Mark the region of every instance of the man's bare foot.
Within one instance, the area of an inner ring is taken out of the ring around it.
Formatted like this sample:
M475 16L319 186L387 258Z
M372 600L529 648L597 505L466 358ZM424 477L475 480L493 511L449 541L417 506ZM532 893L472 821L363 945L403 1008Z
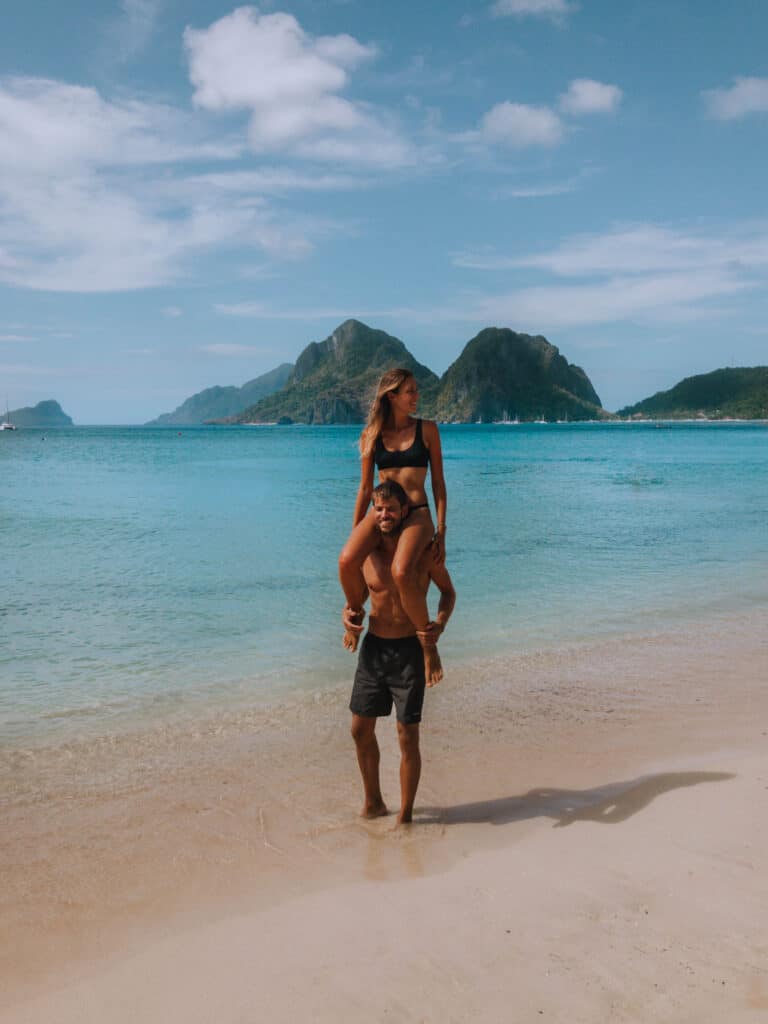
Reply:
M381 801L370 803L366 802L363 807L360 816L367 819L374 819L379 817L386 816L389 812L382 799Z
M397 826L404 825L408 825L412 824L412 810L410 809L408 810L403 810L398 814L397 821Z
M427 687L432 687L438 684L443 678L443 672L441 660L436 646L423 646L426 682Z
M348 630L344 634L342 643L345 649L353 653L357 650L359 639L359 635Z

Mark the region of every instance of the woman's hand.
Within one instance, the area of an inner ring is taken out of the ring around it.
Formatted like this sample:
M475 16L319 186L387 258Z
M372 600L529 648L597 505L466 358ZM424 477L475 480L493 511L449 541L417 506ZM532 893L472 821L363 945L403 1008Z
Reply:
M445 544L445 531L438 529L435 533L433 538L434 554L435 562L439 565L444 564L446 555Z
M353 609L346 605L342 612L342 624L347 631L353 634L358 635L363 632L364 627L363 623L365 614L365 609Z
M436 621L430 621L423 630L417 630L417 637L422 646L435 646L439 638L444 630L444 626Z

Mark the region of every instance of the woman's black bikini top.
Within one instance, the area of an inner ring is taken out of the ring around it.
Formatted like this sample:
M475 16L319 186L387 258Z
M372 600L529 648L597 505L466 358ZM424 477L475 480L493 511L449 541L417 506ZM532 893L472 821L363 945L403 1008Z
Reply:
M426 468L429 464L429 452L423 441L422 432L422 420L417 418L415 436L413 444L406 449L394 451L387 449L384 444L380 433L376 439L374 451L374 463L379 470L385 469L397 469L407 467L421 467Z

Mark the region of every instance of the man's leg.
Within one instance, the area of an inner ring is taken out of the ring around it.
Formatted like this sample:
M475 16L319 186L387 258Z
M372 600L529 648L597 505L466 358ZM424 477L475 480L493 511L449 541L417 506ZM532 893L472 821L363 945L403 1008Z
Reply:
M421 769L421 759L419 743L419 723L406 725L398 721L397 726L401 755L400 772L401 794L401 806L397 824L411 823L414 802L419 782Z
M358 762L364 785L365 802L361 813L361 817L372 818L382 816L388 813L381 794L379 775L380 752L375 734L376 718L361 716L353 713L351 731L356 747Z

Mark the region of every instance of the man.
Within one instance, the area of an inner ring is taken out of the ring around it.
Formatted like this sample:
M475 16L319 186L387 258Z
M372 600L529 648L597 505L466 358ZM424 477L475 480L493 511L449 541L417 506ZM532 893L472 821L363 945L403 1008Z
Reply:
M436 670L425 679L423 645L436 644L454 608L455 591L445 566L437 563L433 547L427 548L417 567L418 580L425 593L432 581L440 591L439 609L435 620L418 633L404 612L391 571L399 530L408 513L408 499L402 487L394 481L385 481L373 490L374 512L381 541L364 563L363 574L370 599L369 630L363 640L351 698L352 728L365 795L362 817L375 818L388 813L381 794L379 776L379 749L375 734L377 717L389 715L394 702L401 755L400 775L401 801L398 824L410 823L421 770L419 731L425 686L435 686L442 677L442 670ZM358 636L363 630L362 615L346 607L341 618L348 634ZM345 646L353 650L357 644L345 641Z

